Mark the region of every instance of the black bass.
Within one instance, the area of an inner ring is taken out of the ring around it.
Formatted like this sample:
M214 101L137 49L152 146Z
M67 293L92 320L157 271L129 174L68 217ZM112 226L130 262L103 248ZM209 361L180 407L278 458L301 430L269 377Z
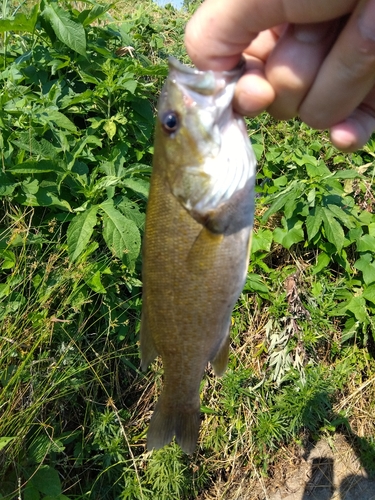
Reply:
M161 448L175 437L177 442L186 453L192 453L196 446L200 424L200 404L199 387L208 361L218 376L223 374L227 365L230 339L229 334L232 310L243 288L247 271L254 210L254 189L256 161L246 130L243 118L233 112L232 101L235 85L243 70L243 64L231 71L224 72L200 71L188 67L171 58L169 62L169 74L160 96L155 136L154 159L143 246L143 303L140 340L142 370L146 369L158 354L162 357L164 372L164 387L151 419L147 440L148 449Z

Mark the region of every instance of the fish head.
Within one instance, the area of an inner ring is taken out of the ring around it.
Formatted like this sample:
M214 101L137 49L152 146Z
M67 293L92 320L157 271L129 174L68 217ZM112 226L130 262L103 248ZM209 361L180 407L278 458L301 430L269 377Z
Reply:
M233 70L224 72L202 71L182 65L175 58L169 58L169 75L165 83L159 100L155 142L155 153L163 158L164 174L172 193L192 216L199 222L203 223L207 214L228 200L235 192L244 187L249 178L255 176L256 160L250 144L243 118L233 112L232 103L235 86L244 69L244 61Z

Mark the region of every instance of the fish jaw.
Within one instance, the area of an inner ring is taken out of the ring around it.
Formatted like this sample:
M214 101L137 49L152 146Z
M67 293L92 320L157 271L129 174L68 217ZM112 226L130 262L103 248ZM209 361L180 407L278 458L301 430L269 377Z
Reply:
M202 72L185 67L172 59L170 63L170 74L164 86L159 102L157 129L164 149L161 153L169 167L165 171L166 178L172 193L186 209L201 223L207 214L229 200L234 193L243 188L250 178L254 183L256 159L250 144L243 118L234 113L231 106L235 85L243 70L242 66L230 72ZM163 127L165 118L171 112L175 114L178 124L176 130L171 133Z

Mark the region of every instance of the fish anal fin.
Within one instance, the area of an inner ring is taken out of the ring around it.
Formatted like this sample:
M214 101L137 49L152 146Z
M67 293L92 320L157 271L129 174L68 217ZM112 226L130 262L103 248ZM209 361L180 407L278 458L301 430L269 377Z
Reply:
M221 377L224 373L227 367L229 354L230 340L229 331L219 348L214 358L210 361L216 376Z
M140 343L141 363L141 367L142 371L146 371L151 362L157 357L158 353L153 339L148 327L148 323L146 314L143 308L142 312L140 334Z
M147 435L147 450L159 449L171 442L175 435L176 441L184 452L191 455L196 449L200 425L200 421L199 400L198 406L187 410L186 407L180 409L176 406L171 407L164 404L163 393L159 399L151 419Z

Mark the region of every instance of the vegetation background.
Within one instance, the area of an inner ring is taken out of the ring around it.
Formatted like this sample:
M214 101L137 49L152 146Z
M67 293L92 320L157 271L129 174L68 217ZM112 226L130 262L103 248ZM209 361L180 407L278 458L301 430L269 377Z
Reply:
M223 379L216 379L208 368L201 389L203 424L195 456L185 456L174 443L156 452L145 452L147 425L162 382L162 364L157 360L146 375L139 371L138 335L141 303L140 249L151 166L153 122L157 98L166 73L168 53L188 63L182 42L185 23L199 2L185 2L185 9L161 8L148 0L103 3L2 0L0 26L0 498L30 500L107 499L158 499L231 498L236 485L246 480L250 486L260 477L271 477L274 469L294 448L340 432L347 436L367 471L375 471L375 220L374 209L375 139L355 154L341 154L331 146L325 134L313 131L297 120L279 124L265 114L248 122L248 129L259 161L256 222L247 282L234 312L232 322L232 350L228 370Z

